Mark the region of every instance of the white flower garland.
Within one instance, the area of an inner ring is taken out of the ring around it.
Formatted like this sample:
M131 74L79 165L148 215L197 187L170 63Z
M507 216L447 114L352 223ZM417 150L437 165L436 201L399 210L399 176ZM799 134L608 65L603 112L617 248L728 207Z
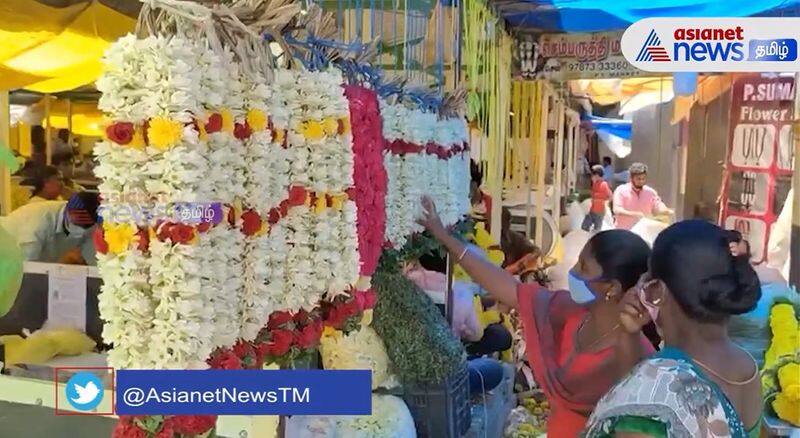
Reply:
M116 368L132 368L145 369L154 367L148 356L152 341L150 337L152 327L154 305L148 279L148 269L144 254L134 249L120 254L97 254L98 268L103 279L101 293L98 297L99 310L104 319L103 334L104 341L115 346L108 355L109 366Z
M459 151L468 139L466 123L463 119L457 118L438 120L435 114L407 108L400 104L391 104L381 101L384 137L390 144L398 139L423 147L423 152L398 155L389 151L385 153L384 163L388 177L388 189L386 201L387 222L385 238L396 248L402 247L411 235L423 230L415 221L421 214L420 198L424 195L430 196L435 203L444 224L449 226L458 222L469 210L469 158L467 153L453 151L454 146ZM453 153L447 158L442 158L437 155L428 153L427 147L431 143Z
M212 298L209 294L214 292L202 286L202 272L206 267L202 266L200 254L213 251L207 240L200 238L197 245L173 244L169 241L163 242L154 238L150 243L150 280L153 296L157 304L154 310L153 328L149 335L150 347L150 357L156 369L207 369L206 361L213 349L213 331L215 314L214 307L206 305Z

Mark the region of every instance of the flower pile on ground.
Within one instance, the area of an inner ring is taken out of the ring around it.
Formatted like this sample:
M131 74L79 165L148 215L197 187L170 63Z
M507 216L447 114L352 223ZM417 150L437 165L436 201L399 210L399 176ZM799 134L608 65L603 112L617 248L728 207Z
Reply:
M794 307L787 303L780 303L773 306L770 313L770 326L773 334L771 344L765 355L764 376L762 380L766 400L771 401L770 405L778 417L796 426L800 426L800 326Z

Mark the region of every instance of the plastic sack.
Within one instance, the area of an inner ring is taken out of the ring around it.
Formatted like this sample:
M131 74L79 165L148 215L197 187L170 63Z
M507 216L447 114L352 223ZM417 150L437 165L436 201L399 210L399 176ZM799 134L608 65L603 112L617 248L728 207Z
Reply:
M372 394L372 414L365 416L293 416L287 419L285 436L293 438L416 438L416 432L413 419L408 408L403 400L394 396Z
M9 234L1 225L0 228L0 316L6 315L13 305L19 290L22 281L23 273L23 263L24 259L23 254L14 237Z
M42 364L59 355L65 355L74 356L92 351L96 345L94 341L83 333L77 330L40 330L25 338L16 335L0 337L0 341L5 345L7 364Z
M761 289L762 294L755 309L743 315L735 315L730 318L728 329L728 333L732 340L751 354L756 360L760 368L764 365L764 355L770 344L772 336L770 326L770 312L773 305L781 302L792 303L796 308L800 308L800 296L796 293L785 283L772 283L768 284L762 284Z
M372 390L381 387L390 388L397 385L397 380L390 370L390 362L383 342L372 327L366 326L345 336L340 331L331 336L323 335L320 350L324 370L349 370L368 369L372 371Z
M592 235L579 229L571 232L563 238L563 258L559 263L551 267L547 272L553 290L564 290L568 289L568 272L574 266L578 259L582 250Z
M655 240L658 235L669 226L668 224L648 218L641 218L630 231L639 236L648 243L651 248Z

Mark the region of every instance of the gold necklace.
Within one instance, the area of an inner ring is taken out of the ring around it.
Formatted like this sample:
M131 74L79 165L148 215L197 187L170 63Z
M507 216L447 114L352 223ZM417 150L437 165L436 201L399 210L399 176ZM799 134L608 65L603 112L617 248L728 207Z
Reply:
M603 340L609 336L621 326L621 323L617 323L615 326L599 337L587 346L585 348L580 345L580 334L584 327L586 323L590 318L592 314L589 314L582 320L576 332L576 336L575 340L576 344L576 350L579 352L584 352L589 350L598 343Z
M736 386L743 386L749 384L759 376L759 369L755 360L751 354L747 351L743 350L750 358L755 366L755 371L753 375L745 381L734 381L727 379L718 373L709 366L694 358L692 359L695 363L703 368L707 371L721 380L726 383Z

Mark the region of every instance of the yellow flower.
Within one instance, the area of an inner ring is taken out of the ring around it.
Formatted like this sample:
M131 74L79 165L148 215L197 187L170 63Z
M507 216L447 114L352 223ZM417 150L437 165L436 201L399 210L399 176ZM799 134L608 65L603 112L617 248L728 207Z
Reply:
M163 151L172 148L180 142L183 134L183 126L179 122L162 117L155 117L150 119L147 133L149 144L155 148Z
M201 120L197 120L196 125L196 126L198 130L198 136L201 141L206 141L207 139L207 132L205 128L205 124L206 123Z
M781 392L789 399L796 402L800 401L800 364L796 363L788 363L780 368L778 371L778 376Z
M350 119L348 117L344 117L344 118L339 119L342 124L343 129L341 134L343 135L349 133L351 129Z
M800 402L796 401L792 401L789 397L782 393L778 393L772 405L778 417L796 426L800 426Z
M275 132L275 136L274 143L278 144L282 144L285 138L285 130L281 129L277 129Z
M108 251L115 254L119 254L127 250L133 242L136 234L136 229L132 225L125 223L116 224L108 222L104 222L103 225L105 240L108 246Z
M314 209L316 214L320 214L324 212L326 210L327 206L327 201L325 195L321 195L316 199Z
M128 145L130 147L139 150L144 150L146 146L144 139L143 132L143 128L135 128L133 137L131 141Z
M329 326L325 326L322 333L322 338L324 338L341 339L343 336L343 332L334 328Z
M332 208L337 211L341 211L343 208L344 202L348 199L348 195L345 193L341 193L332 196Z
M316 121L307 121L300 124L300 134L304 136L307 140L316 141L322 140L325 136L325 132L323 128L323 125Z
M770 313L770 324L773 336L772 341L765 355L765 367L768 368L774 365L781 357L795 355L800 349L800 334L798 334L798 323L793 306L789 304L781 303L773 306Z
M222 120L222 130L229 133L234 133L234 120L232 112L228 109L223 109L220 113Z
M323 120L322 125L325 133L329 136L333 136L337 134L339 127L339 123L337 119L333 118L327 118Z
M371 325L373 318L373 309L365 309L363 313L361 321L361 326L364 327Z
M253 131L261 131L266 129L268 124L266 115L263 111L256 109L250 109L246 115L246 120L249 125Z

